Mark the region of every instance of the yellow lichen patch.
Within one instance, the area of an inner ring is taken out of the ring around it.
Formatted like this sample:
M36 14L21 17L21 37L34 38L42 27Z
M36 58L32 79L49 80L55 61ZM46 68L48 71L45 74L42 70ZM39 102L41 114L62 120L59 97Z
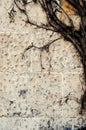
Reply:
M69 14L75 14L75 11L72 5L71 5L65 0L63 0L61 4L62 8Z
M71 15L75 14L75 10L72 5L69 4L66 0L62 0L61 5L61 6L66 13L70 15ZM61 17L62 20L65 20L66 18L66 14L65 16L64 12L62 12Z

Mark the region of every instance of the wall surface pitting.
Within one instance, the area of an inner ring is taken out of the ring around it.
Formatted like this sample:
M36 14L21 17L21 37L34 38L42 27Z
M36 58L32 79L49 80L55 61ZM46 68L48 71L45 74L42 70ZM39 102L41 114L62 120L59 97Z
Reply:
M71 44L63 39L59 40L50 45L49 52L43 51L41 52L39 49L33 48L29 50L24 53L24 50L32 43L35 45L40 47L46 44L50 41L60 37L60 35L55 33L52 36L52 32L41 29L38 29L32 26L25 24L25 16L22 16L20 12L16 8L17 12L15 15L14 22L10 22L10 19L8 13L12 4L12 0L1 0L0 7L0 130L49 130L54 129L65 130L73 130L71 129L77 130L79 126L83 126L86 124L86 120L85 115L83 116L79 115L80 107L80 100L82 93L83 95L82 87L84 87L83 75L83 71L82 67L81 60L77 52ZM33 15L33 21L38 21L38 23L42 22L46 22L45 15L41 10L40 6L36 6L31 4L28 9L31 19ZM43 69L40 67L42 62ZM67 101L67 96L69 98ZM31 7L34 6L34 8ZM41 54L41 59L40 57Z

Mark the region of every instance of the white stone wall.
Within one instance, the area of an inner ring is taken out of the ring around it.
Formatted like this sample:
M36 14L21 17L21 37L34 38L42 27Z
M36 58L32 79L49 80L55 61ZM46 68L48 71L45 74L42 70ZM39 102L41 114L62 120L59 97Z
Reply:
M10 9L12 4L12 0L1 0L0 3L0 130L43 130L48 128L49 121L54 128L58 124L65 124L69 122L72 124L85 123L85 115L81 116L79 113L80 109L80 104L76 102L79 101L82 94L83 94L82 87L84 87L83 74L82 64L81 64L79 55L70 42L65 41L63 38L53 43L49 48L49 52L43 51L41 52L39 49L33 48L29 50L24 53L25 49L32 43L35 45L40 47L46 44L50 41L56 38L60 37L60 35L54 33L51 38L52 32L41 29L37 29L36 27L29 25L25 24L25 16L16 9L17 11L14 22L10 23L10 21L8 13ZM28 8L29 15L32 20L38 22L38 23L42 22L46 22L45 15L42 11L39 5L30 4ZM65 104L68 94L70 99ZM44 69L41 69L41 62L42 60L42 65ZM41 53L41 59L39 58Z

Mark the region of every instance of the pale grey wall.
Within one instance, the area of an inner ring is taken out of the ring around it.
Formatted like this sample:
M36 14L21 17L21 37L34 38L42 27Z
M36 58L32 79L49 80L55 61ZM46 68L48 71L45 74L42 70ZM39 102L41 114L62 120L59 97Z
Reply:
M37 128L40 124L46 126L46 122L49 120L54 123L54 127L59 122L65 125L71 118L70 124L77 123L77 119L83 116L79 115L80 108L80 104L75 101L79 100L82 93L83 93L82 88L84 85L82 87L83 78L82 80L83 75L83 71L78 54L72 45L68 42L63 39L57 41L50 46L50 52L42 51L42 64L45 69L41 70L40 61L40 50L32 48L31 50L27 51L22 60L22 55L24 51L32 42L38 46L42 46L46 44L50 41L56 38L61 37L57 34L55 34L51 37L49 36L53 33L51 31L47 31L40 29L35 29L35 27L29 25L25 25L25 16L21 14L18 10L15 16L15 22L11 23L8 15L12 2L11 0L1 0L0 3L0 130L32 130ZM42 11L40 7L31 4L28 8L29 16L39 23L42 22L46 22L45 15ZM67 103L65 103L66 97L70 93L69 99ZM50 63L52 67L50 69ZM83 122L82 120L79 121ZM82 117L85 118L85 116Z

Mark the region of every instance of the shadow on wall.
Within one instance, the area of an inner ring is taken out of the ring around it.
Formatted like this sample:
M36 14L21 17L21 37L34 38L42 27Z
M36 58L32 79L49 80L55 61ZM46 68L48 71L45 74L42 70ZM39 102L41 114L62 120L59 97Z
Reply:
M42 127L38 129L40 130L86 130L86 126L83 126L79 128L76 126L73 128L65 126L60 126L62 127L57 128L59 127L55 128L51 127Z

